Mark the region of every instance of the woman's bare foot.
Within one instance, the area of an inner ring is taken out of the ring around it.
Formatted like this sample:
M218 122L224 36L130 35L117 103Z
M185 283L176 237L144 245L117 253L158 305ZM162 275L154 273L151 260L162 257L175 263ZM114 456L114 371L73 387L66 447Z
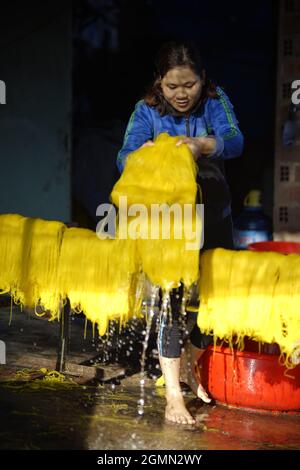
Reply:
M166 407L165 414L166 419L172 422L180 424L194 424L195 422L194 418L190 414L186 408L184 400L180 386L179 375L180 377L180 358L170 358L159 356L160 362L164 377L165 381L166 389L166 397L167 403Z
M198 364L195 364L193 370L193 379L196 383L198 385L196 390L196 394L198 398L202 399L205 403L210 403L211 401L211 399L204 388L201 383L201 379L200 368Z
M180 380L188 385L197 397L201 399L206 403L210 403L211 399L208 395L201 383L201 378L200 369L198 363L199 359L205 350L200 349L195 347L188 341L181 357L181 361Z
M185 405L183 397L181 393L171 396L167 396L167 403L165 411L165 418L169 421L179 424L195 424L195 420L188 411Z

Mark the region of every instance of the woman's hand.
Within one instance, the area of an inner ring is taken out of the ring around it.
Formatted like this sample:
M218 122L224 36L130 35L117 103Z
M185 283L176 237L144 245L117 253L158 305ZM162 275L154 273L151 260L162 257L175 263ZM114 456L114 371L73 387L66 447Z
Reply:
M187 144L190 149L193 155L195 160L199 160L197 159L203 155L203 156L208 155L215 152L216 146L216 142L214 138L212 137L188 137L181 139L176 143L176 147L182 144Z

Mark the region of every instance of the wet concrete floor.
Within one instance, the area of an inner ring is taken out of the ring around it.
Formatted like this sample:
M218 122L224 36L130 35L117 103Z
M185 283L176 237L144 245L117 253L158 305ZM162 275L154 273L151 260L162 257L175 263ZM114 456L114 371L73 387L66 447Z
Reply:
M192 426L167 423L164 418L164 409L165 401L163 388L156 388L154 379L147 378L145 386L143 415L139 415L139 401L141 397L140 374L127 368L129 375L107 383L88 382L80 385L68 378L64 382L42 380L42 376L30 371L25 371L17 365L18 358L33 350L42 357L55 355L58 341L58 325L14 309L12 322L9 327L9 307L1 307L0 312L0 339L7 343L7 364L0 366L0 449L62 449L133 450L137 449L148 450L200 450L293 449L300 450L300 415L263 413L225 407L218 404L207 405L196 399L191 392L187 392L185 397L190 411L196 418L196 424ZM73 354L82 355L83 361L95 352L95 346L89 333L87 339L83 340L83 319L73 321L72 338ZM11 366L12 357L15 362Z

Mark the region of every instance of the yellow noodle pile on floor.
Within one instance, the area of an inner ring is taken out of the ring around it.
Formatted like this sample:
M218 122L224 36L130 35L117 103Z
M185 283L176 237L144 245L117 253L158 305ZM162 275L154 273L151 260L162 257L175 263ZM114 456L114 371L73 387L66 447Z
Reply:
M126 198L130 218L128 222L130 236L137 239L138 259L142 269L147 275L152 283L160 286L164 289L168 290L179 285L181 281L188 287L198 278L199 264L199 250L202 227L200 218L196 217L195 204L197 188L196 181L196 166L192 155L187 145L175 146L180 137L171 137L166 134L160 134L155 141L154 145L137 150L128 156L123 174L113 189L110 199L120 208L120 233L123 232L122 219L122 211L121 196ZM135 203L142 205L134 212ZM185 204L190 205L189 209L185 208ZM189 217L188 209L192 210Z
M57 271L60 248L65 227L63 223L35 218L26 218L16 214L6 214L0 216L0 285L3 290L11 294L15 302L33 308L40 305L55 312L59 306L60 295L57 289Z
M99 239L95 232L86 229L74 228L68 228L64 235L59 263L58 285L63 297L69 297L72 310L82 311L92 323L97 323L100 335L105 334L109 320L118 319L124 324L134 312L130 308L130 295L133 291L135 280L133 276L136 270L133 240L123 240Z
M155 145L142 148L135 151L128 155L123 173L118 181L115 185L111 194L112 202L119 207L119 200L120 196L126 196L128 205L139 203L149 206L152 204L171 204L175 203L182 204L195 202L196 190L196 164L190 150L187 145L175 146L180 137L170 137L167 133L162 133L154 141Z
M215 338L224 339L232 343L234 335L241 347L245 335L258 341L270 343L275 342L280 346L281 352L286 354L286 361L287 365L300 335L300 255L283 255L278 253L268 252L235 251L220 249L206 251L200 258L200 304L198 318L198 325L204 333L213 333Z

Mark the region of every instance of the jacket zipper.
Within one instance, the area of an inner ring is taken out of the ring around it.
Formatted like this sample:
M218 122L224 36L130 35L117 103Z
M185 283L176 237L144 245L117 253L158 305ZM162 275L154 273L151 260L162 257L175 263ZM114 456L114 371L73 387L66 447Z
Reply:
M187 137L190 137L190 124L189 117L188 114L185 118L186 130Z

